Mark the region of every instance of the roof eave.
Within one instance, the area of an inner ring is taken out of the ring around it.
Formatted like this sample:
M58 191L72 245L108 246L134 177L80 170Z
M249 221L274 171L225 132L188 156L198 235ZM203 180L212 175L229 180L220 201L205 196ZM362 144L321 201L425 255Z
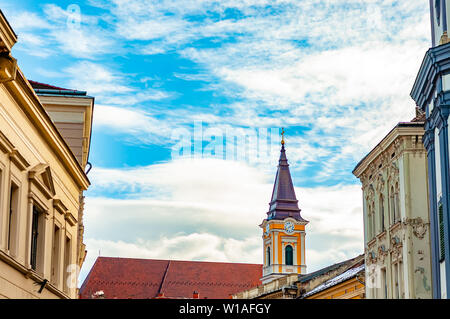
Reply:
M9 53L17 41L17 36L6 18L3 13L1 9L0 10L0 51L5 51Z

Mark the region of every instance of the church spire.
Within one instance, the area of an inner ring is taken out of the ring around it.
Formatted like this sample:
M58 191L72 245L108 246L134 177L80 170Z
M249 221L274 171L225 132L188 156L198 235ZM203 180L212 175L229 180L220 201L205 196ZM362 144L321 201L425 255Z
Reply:
M287 159L285 150L284 129L282 129L282 133L281 148L278 168L277 171L271 200L269 204L268 219L272 219L283 220L288 217L291 217L297 220L307 222L300 215L300 210L298 206L298 201L296 197Z

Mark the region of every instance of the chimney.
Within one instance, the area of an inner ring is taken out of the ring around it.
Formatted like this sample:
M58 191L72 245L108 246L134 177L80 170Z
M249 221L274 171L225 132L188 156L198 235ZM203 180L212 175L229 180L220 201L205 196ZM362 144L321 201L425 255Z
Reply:
M193 299L199 299L199 293L196 291L194 291L193 294Z

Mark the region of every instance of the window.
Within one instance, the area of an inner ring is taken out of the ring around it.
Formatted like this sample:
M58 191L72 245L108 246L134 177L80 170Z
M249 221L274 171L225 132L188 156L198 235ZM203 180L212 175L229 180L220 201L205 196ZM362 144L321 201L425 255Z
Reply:
M375 236L375 206L373 202L372 206L371 217L371 228L372 228L371 230L372 238L376 237Z
M68 281L70 274L70 267L69 267L71 263L71 242L70 238L66 236L65 242L64 255L64 291L67 292L69 291Z
M374 209L374 205L372 202L372 204L368 206L368 239L369 241L373 239L375 236L375 218Z
M399 284L398 271L399 271L398 267L398 263L395 263L393 266L393 271L394 289L394 299L399 299Z
M381 274L382 294L382 299L387 299L387 279L386 270L385 268L381 270Z
M385 225L384 206L384 200L383 195L380 195L379 200L379 204L380 212L379 210L380 218L380 224L381 226L380 229L382 233L385 229Z
M392 186L391 185L390 194L390 224L394 224L396 220L396 207L394 191L394 187Z
M287 245L285 248L285 264L288 265L293 265L293 249L291 245Z
M398 184L397 182L395 189L396 187L396 191L394 195L395 206L395 222L400 221L401 218L400 213L400 208L399 193L399 189Z
M403 287L403 265L402 261L399 261L398 266L398 274L399 280L398 278L399 286L399 299L403 299L404 288Z
M445 258L445 242L444 229L444 225L443 206L441 202L439 205L438 211L439 229L439 249L440 261L444 260Z
M7 233L7 248L10 252L15 253L16 240L17 230L18 212L19 198L19 187L13 183L11 183L10 192L9 204L8 213L8 219L7 226L8 224Z
M36 207L33 206L32 219L32 224L31 245L31 258L30 262L32 269L36 270L37 264L38 244L39 228L39 224L40 214Z
M268 246L267 249L267 258L266 256L267 260L267 266L270 266L271 264L271 259L270 246Z
M52 254L52 263L51 274L52 282L58 285L59 281L60 267L60 229L56 224L54 227L53 241Z

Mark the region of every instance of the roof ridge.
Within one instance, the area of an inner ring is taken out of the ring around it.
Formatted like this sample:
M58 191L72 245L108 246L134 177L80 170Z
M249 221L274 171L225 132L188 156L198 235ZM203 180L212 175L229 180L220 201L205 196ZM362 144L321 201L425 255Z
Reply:
M165 282L165 280L167 276L171 261L169 260L166 268L165 271L164 275L159 288L157 295L164 293L162 292L163 286Z
M34 84L38 85L45 86L49 87L49 89L62 90L73 91L70 89L59 87L45 83L32 80L28 80L32 85Z
M259 266L263 266L262 264L256 263L242 263L219 261L207 261L191 260L187 260L161 259L143 258L123 257L114 257L104 256L100 256L97 258L106 259L122 259L135 260L156 261L169 262L169 261L173 263L181 262L186 263L208 263L234 265L246 265Z

